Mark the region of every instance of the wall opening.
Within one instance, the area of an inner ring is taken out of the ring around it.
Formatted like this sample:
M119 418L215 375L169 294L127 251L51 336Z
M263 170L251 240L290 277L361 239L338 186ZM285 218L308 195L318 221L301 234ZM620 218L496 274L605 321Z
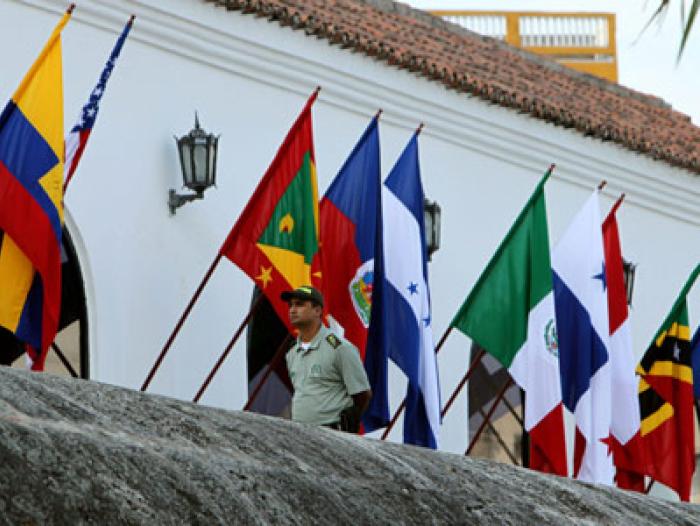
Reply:
M292 341L286 326L279 318L267 298L263 295L261 302L249 324L247 330L248 395L251 396L264 376L277 351L284 345L283 353L291 346ZM287 371L286 361L283 355L275 364L265 382L257 394L249 409L254 412L276 416L289 417L292 388ZM256 286L252 296L251 306L263 292Z

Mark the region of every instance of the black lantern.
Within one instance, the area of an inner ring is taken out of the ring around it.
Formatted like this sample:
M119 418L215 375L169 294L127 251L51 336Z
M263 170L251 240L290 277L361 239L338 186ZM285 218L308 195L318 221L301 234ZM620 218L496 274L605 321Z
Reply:
M174 189L170 189L168 204L172 215L177 208L192 200L202 198L204 190L214 185L216 181L216 165L218 141L219 137L205 132L200 126L197 114L195 114L195 127L186 135L179 138L175 137L180 159L184 186L196 193L192 194L177 194Z
M627 303L631 306L632 302L632 298L634 286L635 277L636 269L636 264L630 262L623 259L623 266L624 280L627 297Z
M441 209L437 202L432 202L425 198L424 203L424 220L426 247L428 260L431 260L432 254L440 248Z

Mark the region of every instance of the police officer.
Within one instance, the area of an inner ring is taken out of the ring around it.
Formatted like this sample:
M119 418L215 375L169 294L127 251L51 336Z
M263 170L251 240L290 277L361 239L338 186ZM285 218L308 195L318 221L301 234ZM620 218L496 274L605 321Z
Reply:
M369 404L371 393L368 379L357 348L345 340L340 338L322 324L324 299L320 292L311 286L303 286L291 291L282 292L281 298L289 304L289 321L299 332L296 344L288 351L286 358L289 375L295 391L292 400L292 420L299 422L325 426L354 433L358 432L361 416Z

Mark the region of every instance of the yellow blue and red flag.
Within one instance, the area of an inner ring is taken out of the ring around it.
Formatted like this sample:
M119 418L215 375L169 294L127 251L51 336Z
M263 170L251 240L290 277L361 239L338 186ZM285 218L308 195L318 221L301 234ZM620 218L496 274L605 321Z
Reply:
M62 203L62 188L64 159L63 98L61 32L71 16L72 6L60 20L43 49L0 116L0 324L32 349L33 370L42 370L46 353L56 334L61 304L61 268L60 251L63 216Z

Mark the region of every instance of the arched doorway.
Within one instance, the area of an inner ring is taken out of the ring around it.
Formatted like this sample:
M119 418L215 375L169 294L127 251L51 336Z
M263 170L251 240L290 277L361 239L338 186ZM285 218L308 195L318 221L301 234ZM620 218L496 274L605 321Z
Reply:
M270 374L266 375L268 366L279 349L284 345L283 353L293 344L285 325L279 318L264 294L247 328L247 342L248 390L249 397L254 393L259 383L264 380L264 384L256 394L249 410L263 414L288 417L291 398L292 388L287 372L286 363L283 355L276 362ZM262 294L259 288L255 287L252 298L251 305L255 303Z
M82 273L76 250L69 232L64 225L61 251L62 273L61 312L58 331L54 343L48 353L44 370L58 375L79 377L89 379L88 321ZM15 339L12 333L0 327L0 363L11 366L25 369L26 365L22 344Z

